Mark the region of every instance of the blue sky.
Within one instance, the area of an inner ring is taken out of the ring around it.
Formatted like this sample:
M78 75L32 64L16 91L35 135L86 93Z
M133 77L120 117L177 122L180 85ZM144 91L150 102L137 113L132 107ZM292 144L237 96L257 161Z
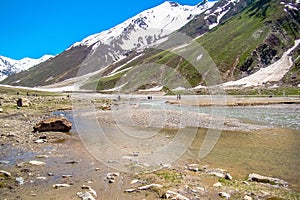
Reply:
M96 0L7 0L1 0L0 23L1 28L0 33L0 55L16 59L20 59L25 57L38 58L46 54L50 54L55 55L63 51L74 43L92 34L107 30L144 10L151 8L164 2L164 0L108 0L104 1ZM185 5L195 5L203 0L179 0L175 2Z

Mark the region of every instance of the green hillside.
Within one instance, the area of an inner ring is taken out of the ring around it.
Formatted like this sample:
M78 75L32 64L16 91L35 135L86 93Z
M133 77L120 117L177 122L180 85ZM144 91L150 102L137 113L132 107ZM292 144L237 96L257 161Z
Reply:
M290 48L294 44L294 40L300 38L300 16L297 10L288 8L282 3L276 0L256 0L247 7L241 10L241 12L229 17L225 21L196 40L209 54L218 68L222 76L223 81L235 80L258 71L261 67L265 67L275 62L282 56L283 52ZM139 69L140 66L151 63L167 66L174 69L182 75L182 78L188 81L189 88L200 84L207 85L207 77L202 78L206 71L207 66L204 61L199 62L199 69L180 56L166 50L160 52L142 57L144 59L139 59L125 65L119 70L123 70L130 67L140 72L139 79L144 81L147 77L154 73L153 68L145 68ZM157 70L159 75L153 76L149 82L149 87L156 84L180 82L177 76L171 76L170 73L166 76L161 76L166 72ZM292 79L294 85L299 83L299 67L294 67L285 79L285 83L290 84ZM98 89L109 89L104 87L102 82L107 78L101 78ZM115 76L116 80L120 80L121 76ZM191 23L186 25L191 29ZM199 29L196 25L193 29ZM188 30L183 27L181 30ZM286 3L289 1L281 1ZM159 79L155 81L155 77ZM297 62L299 63L299 57Z
M295 39L300 38L300 20L299 13L294 10L284 11L284 5L281 5L279 1L275 0L257 0L241 13L233 17L227 21L221 24L197 40L208 52L212 57L223 74L225 80L236 79L246 75L251 74L256 71L261 67L267 66L274 62L280 57L281 57L283 52L292 46Z

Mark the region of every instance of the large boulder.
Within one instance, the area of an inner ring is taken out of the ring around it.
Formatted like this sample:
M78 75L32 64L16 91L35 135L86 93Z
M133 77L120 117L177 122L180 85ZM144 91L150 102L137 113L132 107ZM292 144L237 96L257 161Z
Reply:
M249 181L253 181L257 182L266 183L273 185L277 185L279 186L286 187L288 186L288 182L285 181L278 178L269 177L253 173L251 174L249 174L248 179Z
M34 130L32 131L37 132L55 131L62 132L69 132L72 126L72 123L65 118L48 118L36 124L33 128Z

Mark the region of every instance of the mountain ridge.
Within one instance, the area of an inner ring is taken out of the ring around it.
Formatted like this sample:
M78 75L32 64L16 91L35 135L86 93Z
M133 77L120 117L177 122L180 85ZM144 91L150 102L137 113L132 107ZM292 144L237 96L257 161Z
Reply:
M42 56L41 58L35 59L27 57L24 58L19 60L12 59L4 56L0 56L0 81L11 75L24 71L49 59L54 57L55 56L45 54L47 55Z
M214 61L224 82L237 80L255 73L261 69L273 64L281 58L284 53L294 45L294 41L300 38L300 5L298 0L283 0L279 2L275 0L220 0L208 9L204 9L198 14L187 20L188 14L185 15L186 24L165 37L160 37L160 43L168 42L176 31L192 39L205 49ZM118 81L131 73L132 75L140 73L140 78L151 82L134 88L138 90L152 87L156 88L159 84L155 78L162 78L164 83L177 80L168 75L161 77L167 71L159 71L150 78L151 68L138 68L146 65L150 67L149 63L167 66L178 71L189 83L190 87L200 88L207 85L207 81L205 65L201 66L197 72L190 63L171 52L159 49L152 38L149 44L146 36L140 33L149 31L148 17L136 15L118 28L123 33L113 37L105 37L108 32L92 35L73 45L50 62L46 62L27 73L21 73L7 78L3 83L16 84L23 84L29 86L35 86L48 85L93 72L92 77L82 85L84 89L110 90L121 86L116 83L122 84L126 88L126 82ZM288 72L280 84L297 86L300 82L299 63L299 47L295 47L292 53L295 63ZM127 44L132 48L124 49L124 42L137 31L142 38L135 43L131 41ZM178 4L167 2L159 6L167 6L171 9L181 9ZM48 69L52 67L57 70L53 76L49 76L52 72ZM106 38L107 40L99 42L98 37ZM143 12L151 15L151 9ZM201 3L192 8L205 5ZM30 73L34 74L37 80ZM111 31L117 28L113 27Z
M195 16L195 15L205 11L216 3L205 1L194 6L187 6L176 4L173 2L165 2L153 8L151 8L140 13L120 24L108 30L86 37L80 42L76 42L63 52L54 58L51 63L47 62L37 66L31 73L37 74L41 74L40 79L30 77L30 73L22 73L12 77L9 77L3 82L7 84L30 86L39 86L52 84L75 76L76 74L75 69L85 69L79 72L82 75L96 71L128 56L133 51L138 51L155 44L162 42L169 34L183 26ZM56 68L62 75L56 78L50 74L48 68ZM75 54L81 58L70 59L73 63L67 62L69 56L73 56L73 52L78 52ZM48 73L41 72L43 71L48 71ZM77 65L73 66L75 62Z

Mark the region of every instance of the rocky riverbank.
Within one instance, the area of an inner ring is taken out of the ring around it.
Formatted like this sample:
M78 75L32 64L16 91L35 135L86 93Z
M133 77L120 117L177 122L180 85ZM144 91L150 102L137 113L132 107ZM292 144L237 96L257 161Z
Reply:
M68 133L60 132L33 132L33 127L39 122L52 116L52 112L58 110L67 110L71 108L72 100L68 95L53 96L13 95L2 94L1 101L0 126L1 130L0 141L0 189L1 199L102 199L203 199L299 199L299 193L293 191L286 181L270 177L258 176L251 176L243 178L235 176L235 172L211 167L202 161L191 162L186 159L169 165L163 165L160 169L153 171L147 171L136 174L121 172L107 167L96 159L85 149L77 133L72 131ZM133 108L141 126L146 125L146 117L140 117L145 110L137 112L138 108ZM15 104L19 98L26 98L31 104L27 107L19 107ZM114 110L113 106L123 106L112 104L112 110L100 111L101 116L109 116L113 114ZM177 124L176 117L169 119L169 124ZM105 125L113 125L110 119L107 119ZM59 117L65 117L62 112Z

